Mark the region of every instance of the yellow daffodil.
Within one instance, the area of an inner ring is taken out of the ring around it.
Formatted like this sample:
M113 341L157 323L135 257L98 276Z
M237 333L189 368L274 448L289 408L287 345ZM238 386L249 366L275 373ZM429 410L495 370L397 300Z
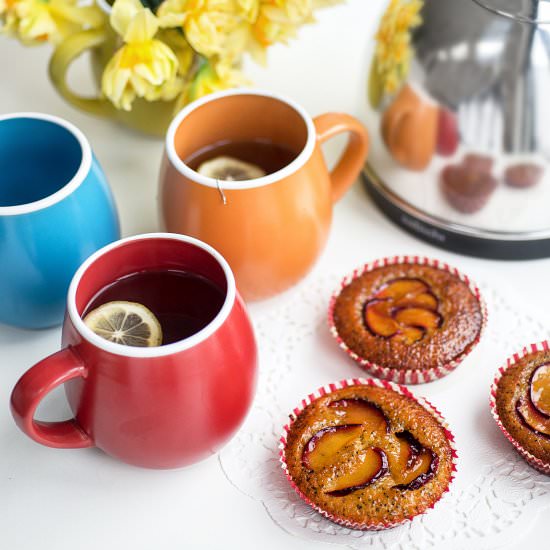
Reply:
M407 75L412 54L411 47L411 31L422 23L420 12L423 6L423 0L391 0L390 4L383 16L376 37L375 62L370 77L378 80L381 93L394 93Z
M236 0L239 13L244 16L246 20L252 23L256 21L261 10L270 12L269 17L283 24L294 23L303 23L311 19L313 11L315 0Z
M160 6L157 13L162 27L168 27L181 26L190 45L198 52L207 57L224 54L231 55L227 50L227 36L236 29L239 23L239 16L236 10L236 0L165 0Z
M250 23L248 31L249 34L246 49L251 53L255 60L261 63L265 63L266 48L277 42L286 43L297 34L297 30L299 26L313 21L313 9L315 4L314 0L256 0L258 5L257 16L255 20Z
M58 43L66 37L85 28L98 27L104 23L104 15L95 5L81 6L77 0L0 0L0 31L18 36L25 44L35 44L47 41Z
M141 0L114 0L109 20L110 25L119 38L108 42L118 48L103 70L101 85L103 94L119 109L131 110L135 98L143 98L149 101L172 100L179 96L178 105L212 92L244 84L244 78L237 68L241 65L244 52L249 52L257 61L264 62L267 48L277 42L285 42L295 36L300 25L313 21L314 10L343 0ZM9 33L30 44L49 41L57 44L65 38L84 29L95 28L107 23L107 15L90 0L0 0L0 32ZM393 24L397 29L406 26L414 13L402 11ZM421 0L408 0L412 3Z
M249 51L257 61L264 62L266 48L277 42L286 42L296 35L298 26L313 21L313 9L319 5L334 3L338 0L165 0L160 6L157 13L162 27L181 27L192 48L205 57L210 58L214 56L225 59L229 64L239 60L245 51Z
M177 76L178 68L178 59L170 47L154 37L159 27L158 19L148 8L144 8L138 0L115 0L110 19L111 25L122 38L125 44L117 51L104 70L102 81L102 91L118 109L131 110L132 103L137 96L149 101L174 99L182 90L184 82Z
M184 77L187 77L196 61L197 56L182 32L180 29L175 29L170 28L166 29L160 29L157 33L156 37L163 42L173 51L177 58L178 62L178 74Z
M251 23L255 22L258 16L261 0L236 0L236 8L239 15L243 17L247 22Z
M284 12L277 8L268 5L262 7L259 15L252 28L252 32L255 39L264 47L270 46L274 43L279 42L285 43L296 34L296 25L284 17Z
M264 12L269 9L271 12L270 18L285 24L292 23L297 24L301 24L311 19L313 14L313 0L272 0L262 2L264 10Z
M192 82L188 85L186 91L180 98L178 107L214 92L235 87L250 84L238 69L224 62L218 61L205 62L203 66L200 68Z

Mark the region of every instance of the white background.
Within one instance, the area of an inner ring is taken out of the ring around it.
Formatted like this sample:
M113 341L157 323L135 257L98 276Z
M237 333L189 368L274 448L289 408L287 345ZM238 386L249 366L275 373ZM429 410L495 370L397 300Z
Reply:
M224 478L216 457L181 471L147 471L120 464L96 450L55 450L39 446L27 438L14 426L8 407L10 391L23 372L34 363L59 348L60 329L31 332L0 326L0 521L0 547L11 550L43 548L61 550L127 548L133 549L234 548L245 549L328 548L332 546L293 538L275 525L261 505L241 493ZM106 121L92 118L71 108L58 97L46 77L50 47L26 48L4 37L0 41L0 113L19 111L41 111L62 116L79 126L88 137L114 191L125 235L157 230L156 187L162 142L129 132ZM349 0L347 4L319 13L318 24L304 29L290 47L276 47L270 51L268 68L246 65L247 73L257 85L287 94L303 104L313 115L330 110L350 112L364 119L366 96L366 72L374 30L384 2L379 0ZM550 322L549 260L511 263L467 258L441 251L412 238L385 219L372 204L359 183L336 207L332 233L325 254L326 260L342 245L356 248L357 266L373 258L397 254L419 254L440 257L476 278L502 283L541 318ZM62 391L53 393L40 410L43 418L58 419L69 414ZM542 517L522 541L522 546L545 547ZM71 77L82 87L91 89L86 60L80 60ZM335 144L328 151L331 158L337 153ZM319 384L312 380L312 391Z

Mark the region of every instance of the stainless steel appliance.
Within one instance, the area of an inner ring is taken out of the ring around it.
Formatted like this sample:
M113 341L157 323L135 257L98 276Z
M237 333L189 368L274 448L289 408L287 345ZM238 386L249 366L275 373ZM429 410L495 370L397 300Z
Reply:
M394 221L420 237L443 247L479 256L516 259L550 256L550 0L391 0L380 24L368 85L371 132L380 138L374 139L369 163L363 174L368 189L377 203Z

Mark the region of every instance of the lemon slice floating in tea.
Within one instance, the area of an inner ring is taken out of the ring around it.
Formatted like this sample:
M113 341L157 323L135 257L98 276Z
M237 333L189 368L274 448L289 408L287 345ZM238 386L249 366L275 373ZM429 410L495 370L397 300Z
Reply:
M112 301L104 304L88 313L84 318L84 322L94 333L108 341L124 345L138 347L145 347L160 346L162 342L162 330L159 322L153 313L145 306L136 302L118 301Z
M223 181L240 181L254 179L262 177L266 175L265 171L258 166L229 156L220 156L204 162L199 166L197 170L200 174Z

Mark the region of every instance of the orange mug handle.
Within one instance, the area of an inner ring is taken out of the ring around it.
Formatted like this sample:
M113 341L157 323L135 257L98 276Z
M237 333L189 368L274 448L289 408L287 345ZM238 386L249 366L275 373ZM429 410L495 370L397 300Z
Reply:
M82 361L69 347L57 352L36 364L21 377L13 390L11 397L11 412L19 428L32 439L46 446L57 448L82 448L95 446L89 435L80 427L75 419L53 422L37 421L34 417L35 412L42 399L54 388L74 378L86 378L87 370Z
M331 173L332 195L333 202L337 202L354 182L362 170L368 154L369 146L369 137L366 129L359 120L352 116L344 113L327 113L316 117L313 120L316 130L318 142L321 144L336 135L345 132L349 132L349 138L346 148Z

